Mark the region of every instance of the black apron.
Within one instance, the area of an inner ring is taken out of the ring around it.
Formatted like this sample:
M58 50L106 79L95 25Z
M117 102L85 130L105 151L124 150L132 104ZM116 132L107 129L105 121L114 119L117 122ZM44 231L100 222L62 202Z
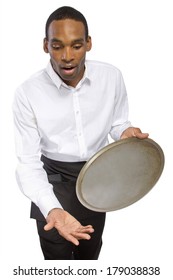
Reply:
M48 180L53 186L53 190L58 200L62 206L64 210L66 210L80 222L92 216L100 215L104 214L98 212L92 211L83 206L79 201L76 195L76 181L79 173L83 166L84 166L85 162L62 162L49 159L42 155L41 159L44 164L43 166L48 176ZM31 209L31 218L41 221L46 221L43 215L37 206L32 202Z

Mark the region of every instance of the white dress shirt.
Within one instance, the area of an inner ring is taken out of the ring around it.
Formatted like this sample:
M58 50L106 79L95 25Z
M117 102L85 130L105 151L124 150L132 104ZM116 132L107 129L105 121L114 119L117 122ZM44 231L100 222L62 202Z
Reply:
M40 158L40 153L51 159L60 161L71 162L86 161L99 150L108 144L108 135L110 134L115 141L119 139L123 131L132 125L128 120L128 103L126 91L121 72L115 67L109 64L93 61L86 61L86 67L84 75L82 79L75 88L66 85L55 72L49 62L46 69L40 71L22 84L16 91L13 107L15 126L16 151L19 162L16 173L18 183L23 193L28 197L38 206L45 217L51 209L56 208L61 206L54 194L52 185L48 181L47 176Z

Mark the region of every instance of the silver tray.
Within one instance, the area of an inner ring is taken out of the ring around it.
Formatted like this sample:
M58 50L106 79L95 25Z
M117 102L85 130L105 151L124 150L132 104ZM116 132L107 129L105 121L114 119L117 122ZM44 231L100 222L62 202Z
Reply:
M164 154L160 146L156 142L149 138L141 140L136 138L127 138L108 145L95 154L84 166L80 172L77 180L76 189L77 196L80 202L86 207L91 210L99 212L105 212L117 210L128 206L139 200L151 190L161 176L164 166Z

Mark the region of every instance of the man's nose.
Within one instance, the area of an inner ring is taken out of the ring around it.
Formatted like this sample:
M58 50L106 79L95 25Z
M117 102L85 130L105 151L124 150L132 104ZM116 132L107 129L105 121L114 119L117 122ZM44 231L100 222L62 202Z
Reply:
M71 48L69 47L65 47L67 48L64 48L62 55L62 60L66 62L68 62L74 59L73 52Z

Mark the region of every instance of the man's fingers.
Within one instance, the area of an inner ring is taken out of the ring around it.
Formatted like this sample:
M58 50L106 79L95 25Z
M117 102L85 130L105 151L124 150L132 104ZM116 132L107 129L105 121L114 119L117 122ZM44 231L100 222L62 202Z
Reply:
M44 226L44 230L47 231L51 230L54 226L54 223L53 222L49 222Z
M143 139L148 138L149 134L148 133L144 133L138 128L133 128L133 137L140 138L138 139Z
M79 241L77 241L82 239L86 240L90 240L91 238L91 236L89 234L83 233L74 232L70 233L66 233L62 231L59 231L59 234L67 240L71 242L75 245L77 246L79 245Z
M136 133L135 137L140 138L138 139L143 139L148 138L149 134L148 133L144 133L138 132L140 133Z
M93 233L94 232L94 228L93 230L92 226L86 226L88 227L83 227L79 228L78 232L83 233Z
M67 236L63 235L65 236L62 235L65 239L70 242L77 246L79 245L79 243L78 239L71 235L71 234L69 235L65 235Z
M73 236L79 240L82 239L86 240L90 240L91 238L91 236L89 234L85 233L80 233L76 232L78 233L74 232L76 233L72 233Z
M80 227L82 228L75 229L77 230L72 230L71 232L67 231L67 229L62 228L58 230L60 235L77 246L79 245L79 241L77 241L82 239L86 240L90 240L91 238L90 234L88 234L94 232L94 229L90 228L90 227L87 229Z
M80 233L73 232L75 233L67 234L61 234L60 232L61 236L62 236L67 240L71 242L75 245L78 246L79 244L79 240L90 240L91 238L92 237L88 234Z

